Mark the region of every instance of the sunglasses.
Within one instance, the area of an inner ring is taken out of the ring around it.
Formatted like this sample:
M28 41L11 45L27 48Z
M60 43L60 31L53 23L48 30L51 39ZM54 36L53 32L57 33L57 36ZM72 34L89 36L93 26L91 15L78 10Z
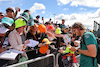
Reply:
M0 15L1 16L3 17L5 15Z

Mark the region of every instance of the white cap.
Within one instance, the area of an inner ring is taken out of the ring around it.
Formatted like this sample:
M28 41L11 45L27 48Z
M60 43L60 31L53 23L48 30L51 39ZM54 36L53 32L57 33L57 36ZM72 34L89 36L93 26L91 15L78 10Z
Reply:
M5 28L3 24L1 22L0 24L0 33L2 34L6 33L9 29Z

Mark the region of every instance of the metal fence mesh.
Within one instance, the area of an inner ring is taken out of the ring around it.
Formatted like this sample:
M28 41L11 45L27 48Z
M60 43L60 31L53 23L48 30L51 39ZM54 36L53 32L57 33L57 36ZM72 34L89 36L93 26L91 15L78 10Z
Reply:
M94 32L92 32L96 35L94 36L100 37L100 24L98 22L94 21Z

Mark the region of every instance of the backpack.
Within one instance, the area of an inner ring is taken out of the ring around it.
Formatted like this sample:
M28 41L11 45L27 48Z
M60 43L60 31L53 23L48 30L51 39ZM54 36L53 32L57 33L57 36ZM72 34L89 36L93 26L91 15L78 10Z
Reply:
M97 59L97 63L99 63L100 65L100 53L99 55L100 49L100 39L99 42L97 38L98 48L97 49L98 53L97 51L97 55L94 59L94 57L92 57L93 59L93 65L94 67L94 62L95 58L98 58ZM84 36L82 36L82 40L80 40L84 42L82 43L86 45L85 43ZM82 47L82 46L81 45L81 47Z
M97 58L97 63L100 64L100 39L99 38L97 39L98 47Z

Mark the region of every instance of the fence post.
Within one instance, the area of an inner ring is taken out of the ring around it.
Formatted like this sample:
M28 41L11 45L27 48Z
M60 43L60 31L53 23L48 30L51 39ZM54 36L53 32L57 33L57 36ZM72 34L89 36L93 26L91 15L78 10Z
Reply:
M58 58L61 53L58 53L56 56L56 67L59 67L58 60Z

